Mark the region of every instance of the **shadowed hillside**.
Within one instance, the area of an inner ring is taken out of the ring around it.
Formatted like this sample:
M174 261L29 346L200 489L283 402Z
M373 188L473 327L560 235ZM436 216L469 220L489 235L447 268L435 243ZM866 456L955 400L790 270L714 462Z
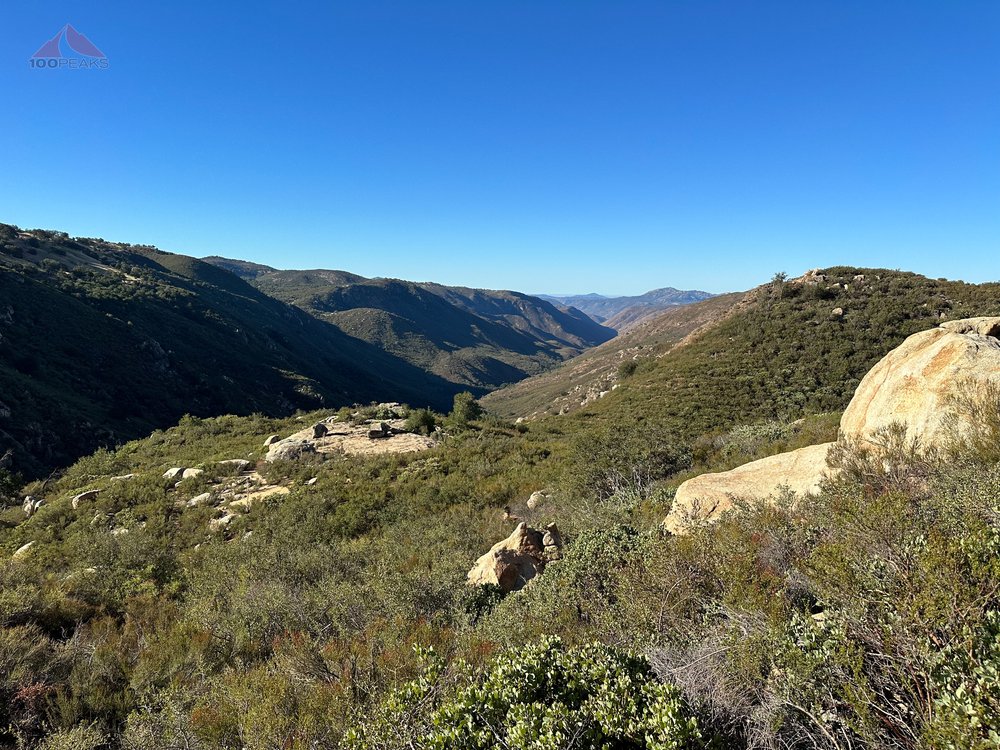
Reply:
M41 231L24 232L4 224L0 232L0 434L11 465L32 475L104 445L150 433L152 429L174 423L182 414L285 414L295 409L341 405L359 401L406 399L418 404L446 405L457 387L262 292L231 273L193 258L161 252L151 247L115 244Z
M356 337L362 339L446 380L482 393L543 371L613 337L614 331L597 323L578 310L559 307L540 299L516 292L473 289L390 279L368 279L341 271L322 270L290 271L263 270L257 265L211 257L210 262L241 274L263 292L296 306Z

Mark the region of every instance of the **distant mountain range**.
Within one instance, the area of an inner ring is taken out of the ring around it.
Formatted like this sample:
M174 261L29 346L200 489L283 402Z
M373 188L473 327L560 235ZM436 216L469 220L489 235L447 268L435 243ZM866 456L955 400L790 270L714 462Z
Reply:
M696 290L681 290L669 287L652 290L642 295L613 297L592 293L588 294L563 296L542 294L536 296L554 303L582 311L594 320L618 331L627 329L650 315L671 307L699 302L714 296L710 293Z

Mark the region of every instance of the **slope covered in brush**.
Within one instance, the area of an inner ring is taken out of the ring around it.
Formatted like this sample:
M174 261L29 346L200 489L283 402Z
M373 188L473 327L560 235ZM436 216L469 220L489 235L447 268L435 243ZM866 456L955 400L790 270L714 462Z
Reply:
M229 272L193 258L161 252L151 247L116 244L41 231L25 232L3 224L0 233L0 456L9 451L8 464L32 475L68 461L101 445L135 437L175 422L182 414L282 414L297 409L362 401L404 399L420 404L446 405L457 387L266 294Z
M862 377L885 352L901 343L905 337L949 319L1000 314L1000 283L975 285L898 271L838 267L809 273L799 279L765 285L750 292L737 310L661 358L645 360L615 391L587 408L580 417L617 421L652 418L681 435L693 436L725 425L793 419L805 414L838 411L845 407Z

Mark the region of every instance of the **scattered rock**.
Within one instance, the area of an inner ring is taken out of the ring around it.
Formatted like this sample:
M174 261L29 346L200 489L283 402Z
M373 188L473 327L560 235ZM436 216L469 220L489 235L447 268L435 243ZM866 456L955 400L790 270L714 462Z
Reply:
M391 434L391 430L390 426L383 422L376 424L369 428L368 435L369 439L380 439L389 437Z
M237 471L242 472L247 470L251 466L251 462L245 459L230 459L226 460L218 461L218 465L225 467L234 467Z
M22 559L27 556L36 543L35 541L30 541L17 549L12 555L12 560L17 560Z
M212 492L204 492L190 499L186 504L187 507L197 507L211 501L212 497Z
M472 585L496 584L507 593L523 588L531 579L543 572L550 558L546 553L546 534L552 543L550 546L561 549L561 541L553 525L544 532L534 529L521 522L514 530L510 536L494 545L488 552L479 558L467 577L467 584Z
M162 476L166 479L180 479L185 471L185 467L175 467L167 470Z
M115 476L111 477L109 481L114 482L123 481L127 481L135 478L137 474L131 473L123 475Z
M313 477L308 480L305 483L306 486L310 486L315 485L318 480L318 477Z
M266 462L272 462L280 460L295 460L307 454L312 454L316 452L315 446L306 440L287 439L271 445L265 458Z
M209 521L209 529L212 531L218 531L228 526L235 517L233 514L227 514L219 518L213 519Z
M312 425L312 436L315 440L326 436L328 432L328 428L326 424L320 422Z
M526 503L527 508L531 510L535 510L543 504L548 497L547 493L543 491L534 491L529 497Z
M547 561L552 562L561 559L561 552L563 544L560 534L555 523L550 523L545 528L543 539L544 553Z
M853 277L853 281L857 283L862 283L866 280L864 279L866 278L864 274L858 274Z
M183 470L181 477L183 479L190 479L199 477L200 475L204 473L204 470L199 468L188 468Z
M842 318L845 313L844 309L841 307L835 307L831 312L831 316L834 318Z
M263 445L267 448L280 441L281 439L280 435L272 435L265 440Z
M71 501L72 508L77 510L81 502L88 502L96 499L100 492L98 489L94 489L80 493L73 497Z
M24 498L22 508L27 517L31 517L39 508L45 504L44 499L29 495Z

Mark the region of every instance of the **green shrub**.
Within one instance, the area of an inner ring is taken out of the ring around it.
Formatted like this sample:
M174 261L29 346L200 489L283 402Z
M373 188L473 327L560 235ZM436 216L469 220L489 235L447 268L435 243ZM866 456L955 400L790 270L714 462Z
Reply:
M457 662L449 671L432 652L424 653L429 663L423 675L394 692L372 717L347 733L345 741L346 748L433 748L441 750L487 750L501 746L515 750L556 750L569 747L615 747L657 750L678 750L703 746L698 724L675 687L659 682L646 659L629 652L596 644L567 649L559 638L548 637L517 651L503 653L483 671L473 671L469 665Z
M427 435L431 434L437 425L437 419L435 415L431 410L422 408L411 411L404 424L404 429L409 432L417 433Z
M454 399L453 408L449 416L450 422L456 426L461 427L467 426L470 422L480 418L484 412L480 404L470 392L463 392L455 395Z

